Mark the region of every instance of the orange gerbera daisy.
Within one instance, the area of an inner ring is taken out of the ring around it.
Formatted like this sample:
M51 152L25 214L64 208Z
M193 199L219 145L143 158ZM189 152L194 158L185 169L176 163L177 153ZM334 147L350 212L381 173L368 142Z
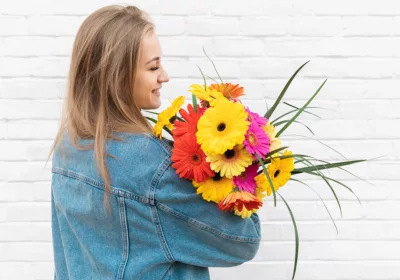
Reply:
M174 124L174 128L172 131L174 140L186 134L186 133L190 133L195 134L197 131L197 124L200 117L201 117L205 110L205 108L201 108L197 104L197 113L195 112L193 107L192 104L188 104L187 109L188 111L183 110L185 109L180 109L179 112L182 117L185 121L185 122L177 120L175 120Z
M231 99L239 98L239 97L244 95L244 88L239 86L238 84L226 83L222 83L220 84L212 84L208 87L210 90L214 89L222 93L226 98ZM201 100L201 104L203 108L209 107L207 101L203 100Z
M194 134L189 133L185 135L178 138L174 143L174 147L172 150L172 154L171 159L173 162L172 167L176 169L176 173L182 178L193 180L193 179L197 182L202 182L215 175L213 171L211 170L210 165L206 160L206 156L197 142Z
M211 84L209 87L210 90L214 89L222 93L223 93L223 95L229 99L235 98L239 98L239 97L244 95L244 88L239 86L239 84L226 83L224 84Z
M246 191L241 191L243 192L233 192L231 193L224 199L218 204L218 208L222 211L228 211L226 212L233 211L236 206L238 211L242 211L244 206L248 211L258 209L263 205L262 201L257 198L257 197Z

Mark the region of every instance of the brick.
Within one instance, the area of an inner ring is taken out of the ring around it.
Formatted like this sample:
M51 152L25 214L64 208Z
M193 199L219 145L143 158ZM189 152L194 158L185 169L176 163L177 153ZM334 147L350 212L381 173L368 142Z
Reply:
M189 18L187 25L187 31L188 35L209 36L215 36L219 35L224 36L230 36L239 35L239 22L237 19L215 18L209 17L211 18L199 18Z
M17 57L47 56L70 56L72 53L73 37L39 37L10 37L4 39L4 46L3 55L10 57L16 56ZM29 45L29 48L25 47Z
M0 96L5 99L31 100L40 99L38 100L49 99L60 99L65 96L66 84L66 79L60 79L52 78L54 79L31 78L12 78L8 79L0 79Z
M0 223L7 222L47 222L51 221L51 207L49 202L20 202L16 203L0 203ZM0 256L1 259L1 253Z
M51 189L50 191L51 186L50 182L13 182L15 183L9 182L5 183L0 181L0 189L3 195L0 198L0 202L32 202L36 201L41 202L49 202L51 199Z
M262 40L256 39L249 39L245 40L239 39L224 39L216 38L213 43L215 55L220 56L229 57L233 56L238 57L261 57L265 55L264 44Z

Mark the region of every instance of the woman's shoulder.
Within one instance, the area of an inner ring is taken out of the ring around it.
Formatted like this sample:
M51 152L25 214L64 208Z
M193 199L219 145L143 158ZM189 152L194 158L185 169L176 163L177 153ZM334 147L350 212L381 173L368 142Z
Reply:
M115 133L114 135L117 139L110 142L107 146L107 151L112 155L114 151L121 155L126 153L131 154L144 154L149 157L158 157L163 156L170 157L172 152L173 142L165 138L160 139L150 134L137 134L121 132L119 133Z

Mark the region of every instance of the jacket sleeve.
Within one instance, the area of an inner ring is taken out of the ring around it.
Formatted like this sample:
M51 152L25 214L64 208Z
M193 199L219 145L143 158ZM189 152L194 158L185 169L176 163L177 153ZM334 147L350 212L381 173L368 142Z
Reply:
M204 201L201 195L196 194L196 190L189 180L181 179L170 165L166 165L156 187L155 196L155 203L161 230L164 248L173 260L197 266L212 267L226 267L239 265L254 258L258 250L261 238L259 217L254 213L250 218L244 219L229 212L220 211L216 203Z

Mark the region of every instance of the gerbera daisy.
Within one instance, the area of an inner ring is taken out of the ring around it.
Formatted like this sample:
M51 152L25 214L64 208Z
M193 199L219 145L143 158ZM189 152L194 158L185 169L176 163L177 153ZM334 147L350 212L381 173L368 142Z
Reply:
M162 130L165 126L172 131L173 127L172 123L175 121L176 115L180 108L184 103L185 97L183 96L179 96L174 100L168 108L161 112L158 116L158 120L153 130L154 134L161 139L162 137Z
M290 178L291 177L291 173L294 169L294 161L293 157L284 159L281 159L277 157L273 157L270 164L268 165L267 170L268 174L271 179L273 186L276 192L280 187L285 185ZM264 173L258 175L255 179L257 186L256 190L256 194L262 195L262 192L267 191L267 195L269 196L273 193L270 185L268 179ZM283 156L293 155L291 151L286 150L283 154Z
M207 201L212 201L218 203L230 193L233 189L232 180L225 177L221 177L217 172L214 177L209 178L204 182L200 182L192 181L193 186L197 189L197 194L202 194L203 199Z
M244 95L244 88L239 86L238 84L226 83L224 84L211 84L209 87L210 90L214 89L222 93L223 93L224 96L230 99L234 99L239 98L239 97Z
M257 172L259 167L258 164L254 164L246 168L245 172L244 172L238 176L233 177L233 184L241 191L247 191L251 193L254 193L256 187L256 183L254 178L257 176Z
M249 127L245 137L244 144L245 147L248 152L256 157L256 155L257 155L262 158L270 151L270 141L263 129L259 127L254 121Z
M228 178L232 178L234 176L238 176L244 171L246 167L252 164L253 157L243 148L243 145L237 145L231 149L227 150L222 154L208 155L206 159L210 164L211 169L215 171Z
M258 115L257 113L253 112L252 112L247 108L246 107L246 112L249 114L248 119L251 123L255 123L259 126L265 126L267 122L267 119Z
M226 99L221 92L218 91L214 89L204 88L204 86L197 84L192 84L190 87L189 91L201 100L206 101L207 101L209 105L214 106L215 106L216 102L221 99Z
M258 209L252 210L247 210L247 208L246 207L242 207L242 209L243 210L239 211L237 206L235 206L234 210L234 214L238 216L239 216L244 219L250 217L253 213L257 212Z
M211 155L224 153L226 150L231 149L238 144L242 144L244 140L246 132L250 123L246 120L248 115L245 111L243 105L239 103L234 103L225 99L216 103L215 107L208 108L204 115L199 120L197 126L198 130L196 134L198 143L200 144L205 153Z
M200 146L197 142L194 134L187 134L183 136L178 138L174 143L174 147L172 150L172 154L171 159L173 162L172 167L176 169L176 173L181 177L199 182L203 182L208 178L214 176L214 172L210 168L210 164L206 161L206 157Z
M255 196L248 192L244 191L240 192L233 192L231 193L218 204L219 209L223 211L233 211L236 206L238 210L238 211L242 211L244 207L248 210L252 210L257 209L261 207L263 203Z
M277 134L275 127L269 121L266 126L263 127L264 132L266 133L270 141L270 151L273 151L277 149L281 148L281 140L278 138L276 138L276 134Z
M174 128L172 132L174 140L186 134L187 133L195 134L197 131L197 124L200 117L201 117L205 110L201 108L197 104L197 113L195 112L193 107L192 104L188 104L187 108L188 112L187 113L184 109L180 109L179 112L182 117L185 121L185 122L177 120L175 120L174 124Z

